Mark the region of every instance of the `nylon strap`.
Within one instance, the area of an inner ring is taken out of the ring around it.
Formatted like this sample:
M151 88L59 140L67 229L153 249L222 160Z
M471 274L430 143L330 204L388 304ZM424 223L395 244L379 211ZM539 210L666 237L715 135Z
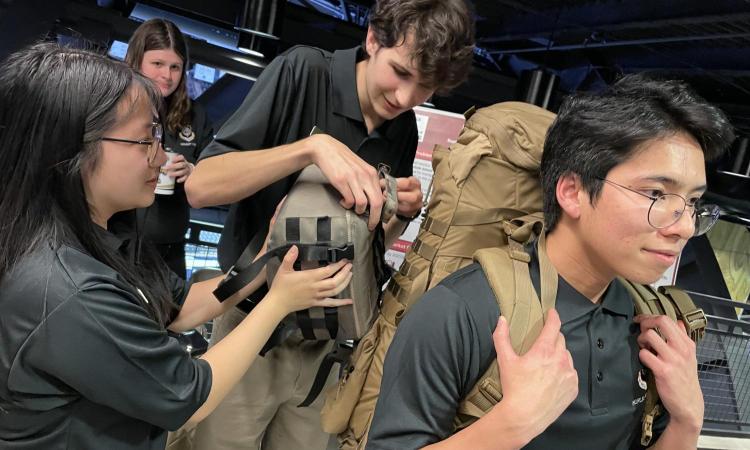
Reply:
M421 228L444 239L447 234L450 226L450 225L444 222L429 216L429 213L421 223Z
M304 339L309 340L316 340L316 337L313 328L312 320L310 316L310 312L307 308L303 310L300 310L295 313L297 325L300 329L302 333Z
M412 247L412 251L423 258L429 261L433 261L437 253L437 249L425 243L418 237L414 243Z
M294 244L299 248L298 261L317 261L333 263L344 259L354 260L354 247L352 243L341 247L332 247L328 245L322 245L291 243L271 250L249 265L241 264L244 256L253 253L245 250L236 264L229 271L224 279L213 292L217 299L221 302L225 301L243 288L258 276L269 260L275 257L282 258Z
M325 387L329 375L335 363L344 363L348 361L353 349L347 345L342 343L336 343L333 349L324 358L320 365L310 390L307 396L297 407L306 407L312 404Z
M456 210L451 221L451 226L469 226L496 223L506 220L516 219L525 215L525 212L513 209L505 208L492 208L494 209L474 210Z

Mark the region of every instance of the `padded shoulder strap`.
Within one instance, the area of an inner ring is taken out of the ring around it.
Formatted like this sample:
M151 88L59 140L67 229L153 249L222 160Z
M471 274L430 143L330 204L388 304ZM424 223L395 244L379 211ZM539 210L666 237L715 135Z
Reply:
M620 277L619 281L626 287L630 294L634 304L636 314L667 315L673 320L677 320L677 314L673 305L667 298L652 287L648 285L633 283Z
M554 307L557 290L557 274L548 259L544 234L540 233L538 248L542 297L541 302L532 283L529 270L530 257L521 243L511 238L507 247L483 249L476 252L474 258L481 266L500 308L501 312L509 321L511 345L518 354L524 354L533 344L541 331L546 311ZM502 390L497 363L492 363L459 406L454 424L457 429L462 429L485 414L502 399Z
M637 284L621 278L619 280L629 292L634 304L636 314L668 315L672 320L682 320L691 338L697 343L703 335L707 322L702 309L696 307L688 295L683 291L673 286L663 287L656 289L648 285ZM654 377L650 371L646 371L646 377L647 387L642 424L641 445L648 446L653 436L652 428L655 417L661 413L658 393Z

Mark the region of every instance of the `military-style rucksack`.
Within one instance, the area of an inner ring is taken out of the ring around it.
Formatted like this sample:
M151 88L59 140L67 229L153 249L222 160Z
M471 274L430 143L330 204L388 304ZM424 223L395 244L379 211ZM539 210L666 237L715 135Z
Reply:
M503 256L510 264L497 263L497 270L487 270L488 279L497 293L513 289L513 295L504 295L499 301L511 303L515 308L501 304L501 311L509 320L512 342L523 347L534 340L541 327L542 313L554 303L554 292L550 293L554 271L542 274L542 297L548 299L544 309L537 299L528 274L528 256L522 247L542 232L542 196L539 171L545 135L555 116L550 112L529 104L508 101L467 113L467 121L456 143L447 148L436 146L433 153L433 189L419 233L398 272L393 277L384 294L380 313L372 328L358 344L339 383L328 390L321 418L325 432L339 434L340 448L345 450L364 449L381 383L385 355L398 325L411 306L429 289L453 272L477 260L484 267L493 267L484 263ZM497 369L491 367L459 406L455 424L457 430L467 426L491 409L502 397ZM509 275L514 283L496 287L492 280L505 280Z
M292 245L298 246L299 255L295 265L296 269L316 267L346 259L352 262L352 281L337 297L342 298L352 298L353 304L337 308L319 307L303 310L291 315L284 321L289 330L299 328L304 338L311 340L353 340L361 338L370 328L375 318L381 293L380 287L386 282L390 274L384 260L384 239L382 226L371 232L367 225L368 217L343 208L340 204L340 194L333 188L317 166L311 165L302 171L287 196L270 231L269 251L253 262L250 249L243 253L214 293L220 301L224 301L253 280L267 264L267 283L271 285L283 257ZM381 176L385 179L387 197L381 215L381 220L385 222L396 212L396 181L381 169Z

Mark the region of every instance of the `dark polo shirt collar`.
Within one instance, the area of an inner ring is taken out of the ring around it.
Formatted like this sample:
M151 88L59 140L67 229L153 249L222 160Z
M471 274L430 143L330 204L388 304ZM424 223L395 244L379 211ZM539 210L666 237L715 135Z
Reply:
M594 303L574 288L562 277L558 275L558 299L565 298L565 302L557 302L555 306L560 317L561 323L565 324L588 314L600 307L609 313L623 316L632 319L634 312L634 306L628 293L623 294L625 288L619 281L615 280L608 286L599 303ZM537 291L540 292L539 267L536 244L527 246L527 250L533 254L530 266L532 281Z
M356 77L356 63L364 59L364 53L361 47L342 50L336 50L333 54L331 65L331 82L333 97L333 112L351 119L364 123L364 119L360 106L357 94Z

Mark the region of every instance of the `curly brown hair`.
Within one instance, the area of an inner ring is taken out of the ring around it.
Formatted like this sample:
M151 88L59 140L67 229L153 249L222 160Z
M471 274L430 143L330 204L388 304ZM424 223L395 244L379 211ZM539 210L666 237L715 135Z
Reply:
M409 35L413 32L413 60L423 80L426 84L435 88L438 94L446 94L453 88L465 81L471 68L474 46L474 28L473 11L465 0L378 0L371 10L369 18L369 26L379 44L387 48L403 44Z
M146 21L136 29L129 42L125 62L136 71L140 71L144 53L151 50L162 50L167 49L172 50L183 60L182 75L179 85L169 97L165 98L167 111L165 127L171 133L175 133L184 126L191 123L191 103L187 93L186 82L186 73L188 62L188 54L186 42L183 35L175 24L167 20L157 18Z

